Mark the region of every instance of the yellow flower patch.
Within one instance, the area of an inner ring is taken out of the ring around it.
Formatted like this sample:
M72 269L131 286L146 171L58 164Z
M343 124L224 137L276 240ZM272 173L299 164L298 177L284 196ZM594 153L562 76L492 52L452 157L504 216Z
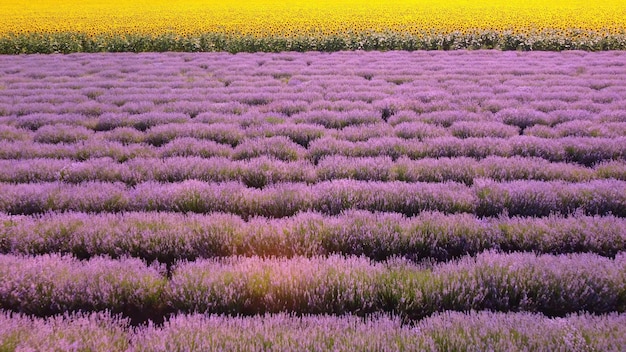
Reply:
M626 30L626 3L622 0L499 0L476 1L462 0L372 0L366 1L344 0L241 0L219 1L181 0L135 0L131 1L111 0L45 0L17 1L0 1L0 35L17 34L68 32L96 35L106 34L119 35L128 34L157 35L168 33L184 36L206 33L260 37L326 36L353 33L391 32L414 35L422 35L433 32L441 34L453 32L463 34L485 31L518 34L538 33L545 30L566 35L582 30L609 34L620 34Z

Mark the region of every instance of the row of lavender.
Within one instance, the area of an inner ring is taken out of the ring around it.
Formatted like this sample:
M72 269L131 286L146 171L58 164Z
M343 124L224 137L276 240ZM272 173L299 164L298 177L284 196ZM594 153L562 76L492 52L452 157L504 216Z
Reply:
M611 91L611 81L602 83L583 81L598 89L583 87L590 93L568 92L568 87L558 87L558 91L547 92L542 96L534 92L542 87L530 86L513 93L507 94L507 88L482 91L481 94L464 92L464 90L483 89L479 86L441 87L439 91L428 85L396 93L381 93L380 88L366 88L369 81L361 79L366 82L356 86L351 82L335 89L345 92L339 96L319 95L307 96L308 88L285 93L281 87L260 94L253 91L261 87L250 87L243 93L237 91L229 92L228 88L219 88L219 99L212 98L215 92L198 93L202 88L189 83L187 89L168 90L155 94L157 82L152 87L119 89L115 91L113 82L106 83L96 91L77 88L55 87L45 83L21 85L12 83L11 88L16 89L17 94L0 99L0 116L27 116L35 114L70 114L67 120L71 122L77 114L85 116L86 121L72 123L87 126L96 126L100 116L107 120L128 120L126 116L145 115L135 119L159 121L185 116L187 120L197 118L201 121L220 121L219 115L233 116L234 123L246 124L267 115L278 117L287 121L317 123L330 128L342 127L346 125L381 122L387 118L392 125L408 120L419 120L432 123L449 124L454 116L466 115L465 121L498 121L522 127L537 124L551 125L581 119L589 115L600 114L592 120L623 121L623 102L624 87ZM527 116L528 124L510 115L518 111ZM111 96L106 97L110 102L97 102L97 96L102 96L110 89ZM27 95L29 90L40 92L41 96L34 97ZM458 94L465 99L455 104L450 102L459 99ZM511 80L510 84L526 84ZM348 117L355 115L366 115L362 117Z
M168 271L158 264L147 265L141 260L124 258L116 260L98 257L85 261L59 255L25 256L0 255L0 308L34 315L48 315L81 310L86 311L109 310L136 318L161 320L169 312L200 312L250 315L281 312L325 314L392 312L408 319L420 319L439 311L452 310L458 311L481 310L540 312L553 317L583 311L594 313L622 312L626 311L626 257L623 252L612 259L591 254L541 255L526 253L501 254L494 252L485 252L478 255L432 266L414 264L400 260L373 262L363 257L304 257L263 259L256 257L233 257L180 262Z
M503 109L492 115L484 116L475 113L454 111L417 112L399 111L397 107L387 111L388 117L383 120L382 111L372 112L362 109L351 111L344 109L337 111L324 110L285 117L286 113L251 113L239 114L203 112L193 118L184 113L152 112L134 114L124 113L102 113L95 117L63 111L54 113L48 112L18 113L0 118L3 127L1 138L9 140L33 140L48 143L70 142L97 138L133 142L146 142L159 145L176 137L193 136L200 138L213 139L236 146L245 138L252 138L261 136L286 135L305 146L311 140L325 136L355 141L378 137L427 138L454 136L462 138L488 136L505 138L521 134L550 138L571 136L610 137L624 135L624 124L623 107L618 107L616 111L609 113L601 113L582 110L557 110L546 113L526 108L512 109ZM27 104L36 110L38 104ZM327 107L337 107L336 101ZM225 136L221 139L215 129ZM57 132L51 126L56 126L61 130Z
M243 217L260 216L280 218L311 210L332 214L352 209L386 212L397 212L409 216L425 211L439 211L447 213L471 213L481 216L496 216L502 214L529 216L546 216L554 213L567 214L578 212L593 215L611 214L626 218L626 181L609 179L577 183L558 181L522 181L500 182L484 179L476 180L472 186L452 182L436 183L410 183L395 181L385 182L346 180L323 181L312 185L301 183L280 183L260 189L250 188L238 182L210 183L192 180L175 183L145 182L132 187L119 183L87 182L79 184L70 184L59 182L23 184L10 184L0 183L0 211L12 214L32 214L50 211L117 212L124 211L164 211L204 213L215 212L233 213Z
M116 351L256 351L270 349L274 351L366 351L374 349L384 351L437 351L448 350L461 351L472 350L519 351L527 350L620 351L626 343L626 314L599 316L582 314L553 319L531 313L510 313L472 312L468 313L446 312L425 319L412 326L403 325L398 317L382 316L363 318L348 315L339 317L325 316L309 316L297 317L285 314L268 315L253 317L235 317L192 315L180 315L168 320L162 327L156 326L132 328L127 321L108 314L76 314L46 319L34 318L3 312L0 316L0 324L6 328L0 332L0 347L9 350L65 351L80 350L109 352Z
M147 181L168 182L179 182L187 180L214 182L238 181L249 187L262 188L268 185L286 182L299 182L311 184L338 179L350 179L366 181L441 182L451 181L472 185L476 179L489 179L499 181L525 180L582 182L601 179L614 179L626 181L626 160L608 161L589 167L564 162L550 162L544 159L532 157L504 157L492 156L479 160L467 157L410 159L405 157L394 160L388 156L374 157L349 157L333 155L324 157L316 164L304 160L288 162L264 156L245 160L232 160L222 157L203 158L199 157L136 158L120 163L110 158L95 158L84 161L45 158L0 160L0 182L11 183L27 183L60 181L71 184L76 184L89 181L118 182L133 186Z
M458 118L453 114L439 115L441 125L431 122L436 117L423 114L418 117L402 116L383 124L381 118L365 113L324 113L293 116L293 122L286 123L280 118L267 117L265 121L257 119L256 124L243 127L231 119L230 123L216 122L217 118L211 119L199 117L189 121L169 122L157 124L159 120L178 119L178 114L169 115L147 114L102 118L96 120L93 130L81 125L75 126L65 123L64 119L79 118L84 123L88 121L78 115L38 114L1 119L0 139L7 141L27 141L46 144L69 143L92 140L115 141L125 143L147 143L158 147L178 138L191 137L236 146L249 139L278 136L285 136L305 147L313 140L324 137L355 142L368 140L374 138L396 137L404 139L422 139L442 137L473 138L510 138L521 134L543 138L584 137L611 138L626 136L626 122L605 121L610 117L603 117L598 121L583 119L565 122L550 126L530 120L537 117L522 111L510 112L503 122L472 120L472 115L463 115ZM521 130L518 124L527 127Z
M315 163L328 156L366 157L387 156L393 159L404 157L412 159L449 157L461 157L484 158L491 156L510 157L535 157L554 162L568 162L591 166L605 161L626 159L626 137L610 138L569 137L557 139L545 139L529 136L520 136L509 139L491 138L474 138L462 139L450 137L435 138L422 141L407 141L400 138L375 138L367 141L353 142L331 138L322 138L311 142L307 149L283 136L275 136L248 140L235 148L212 141L187 137L175 139L159 148L144 144L126 144L109 141L92 141L68 144L44 144L20 141L14 142L0 142L0 159L65 158L77 160L85 160L93 158L109 157L121 162L140 157L152 158L157 157L164 158L177 156L224 157L233 160L245 160L265 156L284 161L308 160Z
M558 254L584 252L613 257L623 251L626 246L626 219L611 216L593 217L578 214L568 217L553 216L541 218L518 217L480 218L467 214L450 215L426 212L409 218L397 213L373 213L362 211L349 211L335 217L316 213L302 213L283 219L253 218L247 222L235 215L218 213L207 215L151 212L143 213L96 214L80 213L50 213L39 216L22 216L0 215L0 252L13 255L65 253L84 259L105 255L113 258L134 257L170 265L182 260L194 260L204 258L238 256L284 257L305 256L325 256L333 254L365 256L373 260L384 260L394 257L416 261L447 261L465 255L475 255L486 250L513 251Z

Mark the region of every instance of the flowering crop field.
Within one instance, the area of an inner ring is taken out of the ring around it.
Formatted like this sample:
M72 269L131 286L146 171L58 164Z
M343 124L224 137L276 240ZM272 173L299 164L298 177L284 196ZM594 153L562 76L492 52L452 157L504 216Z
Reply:
M622 0L499 0L477 1L455 0L393 0L379 1L329 0L310 1L296 0L237 0L233 1L165 0L110 1L82 0L55 0L29 1L18 0L0 2L0 53L127 51L307 51L311 50L332 51L351 49L436 49L481 48L560 50L569 49L601 50L626 48L626 6Z
M626 53L468 51L362 52L327 53L121 53L0 56L0 350L181 351L231 350L426 351L521 350L622 351L626 343Z

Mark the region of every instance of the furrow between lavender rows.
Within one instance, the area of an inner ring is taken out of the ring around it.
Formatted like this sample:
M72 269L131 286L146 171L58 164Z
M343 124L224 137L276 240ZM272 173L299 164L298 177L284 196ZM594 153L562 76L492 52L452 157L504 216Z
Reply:
M279 314L248 317L207 316L198 314L178 315L167 320L164 325L134 328L125 319L106 313L74 314L42 319L0 311L0 324L6 328L0 333L1 345L11 350L65 350L76 349L107 352L128 351L200 351L217 350L250 351L261 350L269 346L275 351L363 351L375 348L385 351L418 351L465 350L468 345L479 350L506 350L510 351L539 350L551 351L572 349L619 352L626 343L626 314L614 314L598 316L586 314L575 314L562 318L551 318L531 313L501 313L484 311L467 313L451 312L439 313L411 325L403 324L398 317L383 315L365 318L352 315L336 316L297 316L286 314Z
M113 257L134 257L169 265L181 260L235 256L287 257L302 256L324 256L335 254L364 256L378 261L398 256L413 261L447 261L465 255L475 255L485 250L515 251L557 254L585 252L611 257L626 250L626 219L612 216L592 217L578 214L570 217L551 216L542 218L506 217L483 219L467 214L449 214L425 212L410 218L396 213L372 213L364 211L347 211L335 217L316 213L300 213L284 219L253 218L246 222L236 215L219 213L205 215L155 212L107 214L69 213L49 213L39 216L22 216L0 215L0 252L7 254L41 254L64 253L84 259L102 255Z
M155 264L148 266L139 259L112 260L98 257L83 262L67 256L49 255L31 257L0 255L0 309L45 316L74 311L110 311L123 314L137 321L148 319L159 321L169 313L199 312L249 315L284 312L312 314L328 314L393 312L407 319L420 319L439 311L452 310L460 311L481 310L541 312L550 316L559 316L582 311L593 313L623 312L626 308L626 258L623 252L611 259L591 254L553 255L538 255L527 253L500 254L493 252L485 252L476 256L433 266L415 265L397 259L377 264L365 258L332 256L328 257L263 259L256 257L231 257L219 260L202 260L178 263L165 277L164 268Z
M386 212L395 212L410 216L426 211L439 211L447 213L471 213L481 216L496 216L502 214L529 216L546 216L554 213L565 214L580 212L591 215L612 214L619 217L626 217L626 182L612 179L575 183L559 181L521 181L501 182L485 179L477 179L472 186L452 182L436 183L410 183L395 181L387 182L344 180L323 181L312 185L301 183L279 183L261 189L249 188L238 182L210 183L194 180L172 183L145 182L132 187L119 183L89 182L77 184L68 184L60 182L25 184L10 184L0 183L0 211L12 214L33 214L51 211L116 212L127 211L166 211L202 213L217 212L232 213L243 217L262 216L279 218L310 210L333 214L352 209Z

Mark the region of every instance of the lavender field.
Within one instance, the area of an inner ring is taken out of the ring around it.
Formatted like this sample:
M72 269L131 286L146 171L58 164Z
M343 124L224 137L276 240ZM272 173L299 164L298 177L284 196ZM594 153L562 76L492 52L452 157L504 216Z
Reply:
M285 53L220 53L96 54L0 56L0 350L79 350L83 351L300 350L460 351L501 350L625 351L626 335L626 54L619 52L497 52L493 51Z

